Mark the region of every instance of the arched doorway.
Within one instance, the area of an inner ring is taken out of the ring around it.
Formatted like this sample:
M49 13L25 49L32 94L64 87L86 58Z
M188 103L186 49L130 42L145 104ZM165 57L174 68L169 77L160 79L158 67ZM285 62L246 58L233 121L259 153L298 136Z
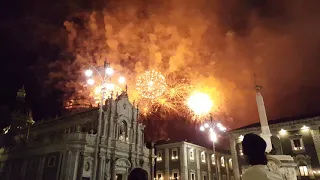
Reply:
M122 158L118 159L117 159L115 163L115 172L116 178L114 179L119 180L127 180L128 174L131 167L131 164L129 160Z

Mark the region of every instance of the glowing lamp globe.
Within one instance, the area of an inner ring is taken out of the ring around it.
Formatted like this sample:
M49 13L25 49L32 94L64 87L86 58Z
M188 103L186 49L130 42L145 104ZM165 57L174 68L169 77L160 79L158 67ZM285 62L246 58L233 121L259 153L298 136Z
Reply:
M115 84L109 83L106 84L106 89L111 91L112 90L116 89L115 88Z
M93 75L93 71L89 69L85 71L85 74L87 77L91 77Z
M201 126L200 129L200 131L204 131L205 130L204 126Z
M108 68L107 67L105 71L109 76L113 74L113 69L109 67Z
M124 77L122 76L121 76L118 81L119 81L120 84L124 84L126 81Z
M204 126L205 128L209 128L209 124L207 123L205 123Z
M87 82L88 85L93 85L94 84L94 80L92 79L88 79Z
M187 104L192 111L193 111L195 115L203 115L209 113L213 106L213 103L209 95L201 92L194 92L189 98L187 102Z
M217 136L215 132L211 132L210 135L210 137L211 141L216 142L217 142Z

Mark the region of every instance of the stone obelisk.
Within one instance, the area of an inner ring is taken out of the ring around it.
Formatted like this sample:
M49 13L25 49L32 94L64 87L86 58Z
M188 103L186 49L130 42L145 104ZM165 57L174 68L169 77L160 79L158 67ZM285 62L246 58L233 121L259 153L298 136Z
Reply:
M256 100L259 116L261 127L261 132L260 136L265 140L267 144L266 151L268 154L272 149L271 136L272 136L270 132L270 127L269 129L268 121L265 108L264 101L262 95L260 91L262 86L256 85Z
M274 171L282 175L283 178L287 180L297 180L296 172L295 169L297 166L293 159L294 158L289 155L269 155L267 156L268 160L268 166L271 171ZM271 135L267 117L264 103L262 95L260 91L261 90L261 86L256 85L256 99L258 110L261 127L261 132L262 132L260 136L265 140L267 144L266 151L268 153L272 150Z

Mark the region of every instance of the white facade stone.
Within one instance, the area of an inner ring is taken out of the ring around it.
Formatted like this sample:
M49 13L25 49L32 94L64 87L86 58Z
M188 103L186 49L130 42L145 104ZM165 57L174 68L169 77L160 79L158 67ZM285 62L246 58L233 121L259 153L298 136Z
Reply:
M26 129L22 129L15 137L16 141L13 147L3 147L0 151L0 162L5 164L1 170L10 179L17 175L17 171L10 173L11 167L18 161L24 162L21 171L21 175L25 175L29 179L49 179L44 177L44 174L53 173L52 178L63 180L64 179L73 180L85 178L91 178L93 169L94 155L96 137L98 113L98 109L94 108L86 111L76 113L63 117L33 125L30 130L29 140L25 143ZM154 178L152 174L154 154L153 149L146 148L143 137L144 135L144 126L138 122L138 109L132 105L129 101L126 93L124 92L115 99L107 99L106 103L103 108L102 131L100 139L98 169L97 176L99 180L110 179L114 180L118 176L122 176L123 180L127 178L129 171L135 167L143 167L149 174L150 180ZM28 171L29 165L27 160L31 158L40 158L37 173L31 174ZM56 162L54 167L47 167L48 154L54 154L56 156Z

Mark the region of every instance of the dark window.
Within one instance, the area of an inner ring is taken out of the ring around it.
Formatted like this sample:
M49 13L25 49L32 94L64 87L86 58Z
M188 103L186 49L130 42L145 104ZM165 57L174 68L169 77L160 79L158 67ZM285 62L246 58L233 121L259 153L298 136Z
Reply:
M162 176L161 174L158 174L158 180L160 180Z
M195 174L193 172L191 175L191 180L195 180Z
M48 159L48 167L52 167L55 166L56 157L52 156Z
M205 174L203 177L203 180L207 180L207 178Z
M174 173L174 180L178 180L178 173Z

